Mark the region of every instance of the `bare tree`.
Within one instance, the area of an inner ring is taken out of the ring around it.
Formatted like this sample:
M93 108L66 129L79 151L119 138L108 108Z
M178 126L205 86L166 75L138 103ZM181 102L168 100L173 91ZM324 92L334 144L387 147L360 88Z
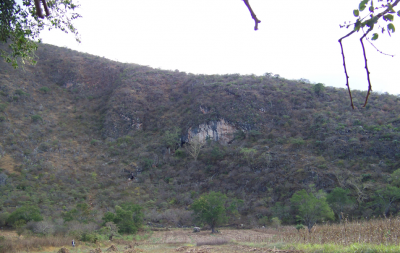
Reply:
M197 136L194 137L190 139L190 141L186 147L186 151L193 157L196 162L198 157L198 156L201 150L204 146L204 143L200 141L199 137Z

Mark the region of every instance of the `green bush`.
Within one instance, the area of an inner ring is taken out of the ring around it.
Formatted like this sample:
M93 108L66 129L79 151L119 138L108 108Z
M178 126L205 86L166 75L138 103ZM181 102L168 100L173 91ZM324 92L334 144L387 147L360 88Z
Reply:
M12 225L12 226L16 225L16 222L21 220L25 221L25 223L33 220L34 221L39 221L43 220L43 217L41 216L39 208L35 206L24 206L19 208L18 208L13 212L10 215L7 219L7 224Z
M36 122L43 121L42 117L39 115L32 115L31 118L32 122Z
M130 203L124 203L119 206L115 206L115 213L109 212L105 213L103 219L103 224L107 224L107 222L114 222L119 227L119 232L123 233L130 234L136 233L138 229L142 227L143 219L144 215L142 209L142 207L136 204Z
M0 112L4 112L7 106L6 104L0 104Z
M39 91L46 94L49 92L50 92L50 88L44 86L40 88Z
M85 242L96 243L99 239L99 235L95 233L88 233L84 232L81 236L80 240Z

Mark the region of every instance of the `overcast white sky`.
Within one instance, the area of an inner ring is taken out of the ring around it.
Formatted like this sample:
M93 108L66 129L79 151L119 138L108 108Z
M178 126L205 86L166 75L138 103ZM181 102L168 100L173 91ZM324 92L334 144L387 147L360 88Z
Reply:
M345 21L355 20L351 11L359 5L359 0L338 0L334 1L306 0L269 1L265 0L250 0L253 9L261 21L258 32L253 30L254 22L242 0L81 0L79 13L84 17L75 22L82 39L81 45L77 43L72 36L53 31L43 33L43 42L69 48L123 62L140 64L163 69L184 71L192 73L215 74L236 73L261 75L269 71L289 79L297 79L304 78L316 83L320 82L330 86L345 88L345 79L338 39L350 31L338 27ZM366 42L367 57L374 91L400 94L399 76L400 66L400 36L399 31L390 37L382 34L376 44L383 51L397 56L393 57L381 55ZM367 82L360 41L361 32L343 41L352 89L367 90ZM395 21L400 18L396 16Z

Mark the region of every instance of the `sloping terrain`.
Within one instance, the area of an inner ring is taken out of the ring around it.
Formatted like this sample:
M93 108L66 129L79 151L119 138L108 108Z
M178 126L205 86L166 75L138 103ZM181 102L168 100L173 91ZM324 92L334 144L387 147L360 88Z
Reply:
M190 212L186 210L199 194L213 190L223 192L229 197L242 199L244 203L239 210L241 216L229 222L256 225L259 218L277 216L287 223L295 222L288 200L294 192L314 184L316 188L329 192L336 186L350 189L358 204L351 212L353 216L381 215L380 207L368 204L376 189L390 183L390 174L399 167L400 100L397 96L373 93L366 108L362 108L365 93L352 91L357 109L351 110L347 90L328 87L318 93L310 83L285 79L267 74L263 76L219 75L195 75L177 71L168 71L132 64L124 64L54 46L40 45L38 52L38 64L14 70L4 62L0 61L0 211L10 213L18 206L27 204L38 206L45 217L59 218L80 203L88 203L94 220L101 219L103 212L122 202L132 201L145 207L147 222L180 225L191 225ZM186 149L195 136L207 140L196 161ZM397 212L398 208L394 202L391 212Z

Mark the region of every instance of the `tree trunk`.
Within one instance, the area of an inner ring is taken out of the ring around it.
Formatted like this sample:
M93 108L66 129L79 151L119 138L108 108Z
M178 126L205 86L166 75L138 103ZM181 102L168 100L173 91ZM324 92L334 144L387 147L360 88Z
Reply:
M216 226L212 225L211 226L212 233L215 233L215 227Z

